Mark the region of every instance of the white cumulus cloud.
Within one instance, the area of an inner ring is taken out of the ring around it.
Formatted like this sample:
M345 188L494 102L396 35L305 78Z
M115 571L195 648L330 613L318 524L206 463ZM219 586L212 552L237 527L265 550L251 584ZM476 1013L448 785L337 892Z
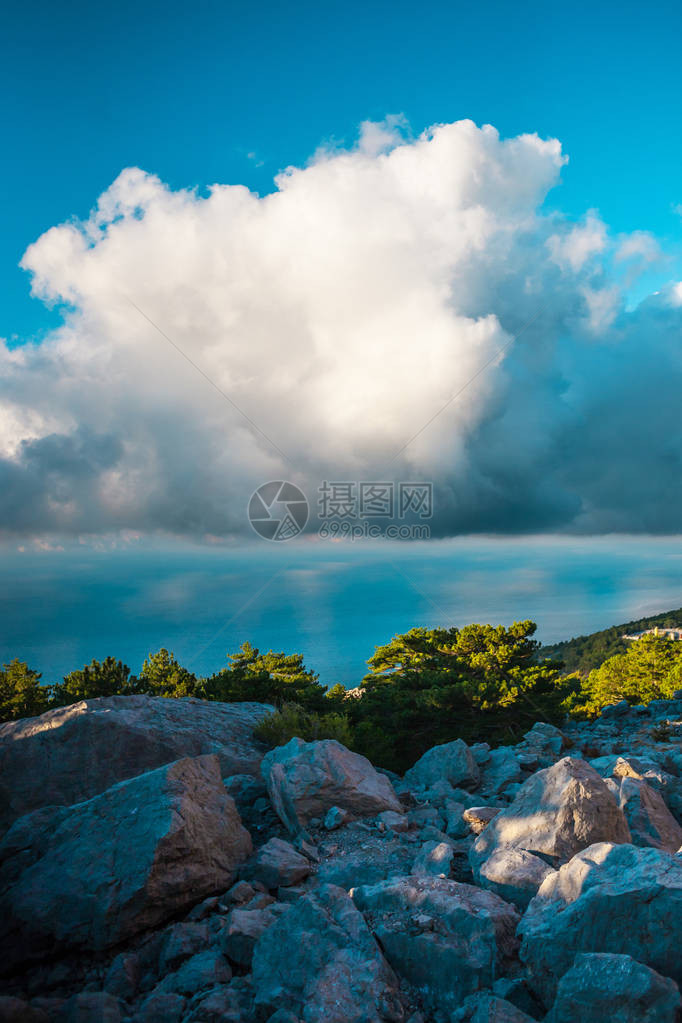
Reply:
M593 210L577 223L542 208L565 163L559 142L528 135L502 140L494 128L466 121L436 126L412 140L401 117L364 125L353 149L320 150L306 167L290 167L276 178L276 190L261 198L240 185L214 185L207 195L170 189L152 174L129 167L99 199L88 220L55 226L28 248L23 260L37 296L67 305L63 326L40 344L0 350L0 527L7 533L95 533L126 529L224 537L242 532L250 492L267 479L290 478L314 496L322 479L432 479L436 486L435 527L438 532L579 529L678 530L682 442L677 411L682 370L681 309L672 286L628 313L613 265L626 258L654 259L659 246L648 234L611 239L607 227Z

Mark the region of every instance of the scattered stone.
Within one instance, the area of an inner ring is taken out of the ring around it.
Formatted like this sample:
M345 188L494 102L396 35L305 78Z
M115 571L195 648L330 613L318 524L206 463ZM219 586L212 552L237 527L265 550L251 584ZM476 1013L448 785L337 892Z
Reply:
M431 876L449 876L453 853L451 844L443 842L429 841L424 844L415 859L412 868L412 874L418 876L422 875Z
M55 947L99 951L155 926L229 884L238 865L246 859L251 850L251 839L241 824L234 802L224 789L216 755L181 760L119 784L88 801L71 807L54 831L37 833L28 849L16 850L12 828L0 847L0 942L6 950L0 969L8 971L25 962L41 958Z
M372 817L386 809L401 813L403 808L388 778L376 771L367 759L348 750L334 739L307 743L295 738L284 746L271 751L264 758L261 767L272 805L290 833L297 834L313 817L324 816L331 807L337 806L347 810L354 817Z
M546 722L536 722L533 726L524 736L524 746L531 752L537 755L539 759L556 759L567 745L566 738L558 728Z
M518 911L494 894L469 885L445 879L408 876L354 889L350 892L354 902L364 913L393 969L419 990L426 1005L448 1011L458 1008L463 998L492 983L509 958L515 955L518 943L515 934L519 918Z
M376 819L378 824L383 824L385 828L390 829L396 833L403 833L408 830L409 820L405 814L389 810L378 814Z
M122 952L113 960L104 978L103 987L105 991L124 1001L131 1001L135 996L140 986L141 970L139 957L133 952Z
M605 1020L616 1020L620 1023L676 1023L681 1002L678 984L625 954L593 953L579 953L575 958L573 965L559 981L556 999L546 1023L601 1023Z
M682 829L670 812L661 795L643 780L627 776L622 778L620 785L619 802L628 822L633 844L640 846L650 846L674 853L682 844Z
M228 983L232 976L232 972L222 952L216 948L210 948L193 956L184 962L178 970L165 976L156 989L159 992L171 992L189 997L218 985Z
M286 904L274 903L267 907L259 909L235 909L230 913L226 927L220 932L219 939L221 947L224 952L231 961L241 966L250 967L256 942L267 929L274 924L279 917L290 908Z
M567 861L577 852L598 841L630 842L630 833L626 820L613 795L597 772L583 760L566 757L552 766L538 772L526 781L512 804L498 814L478 837L472 849L471 861L475 877L483 863L498 846L508 846L550 857L555 864Z
M264 748L253 737L254 728L273 708L265 704L209 702L191 698L175 699L137 695L87 700L22 720L0 724L0 832L19 817L39 807L51 805L68 806L90 798L119 783L179 759L217 753L223 776L239 773L257 775Z
M601 718L608 719L619 718L626 714L630 711L630 706L627 700L622 700L614 704L606 705L601 709Z
M328 830L335 830L347 823L351 819L351 815L348 810L337 806L333 806L328 811L324 819L324 827Z
M257 851L241 872L246 879L257 879L269 890L298 883L307 877L311 872L312 867L309 859L302 855L288 842L278 838L272 838Z
M49 1023L49 1017L47 1013L41 1009L35 1008L22 999L16 997L5 995L0 995L0 1023Z
M252 899L256 893L255 889L247 880L240 880L233 884L222 898L221 902L224 906L239 905L246 903Z
M480 992L467 997L462 1008L454 1012L450 1018L451 1023L534 1023L533 1018L528 1015L512 1003L496 995L485 992Z
M481 791L491 796L497 795L509 786L522 780L522 773L518 753L509 747L499 747L490 752L488 761L481 768L481 776L480 787Z
M476 762L480 766L489 762L491 757L491 747L486 741L473 744L470 748L471 752Z
M403 777L411 789L428 788L444 779L453 787L459 786L475 788L479 784L480 778L479 768L470 749L463 740L457 739L451 742L436 746L427 751Z
M487 827L490 822L501 811L503 807L479 806L470 807L463 812L462 819L472 833L478 835Z
M480 864L474 874L475 881L485 888L495 892L503 899L514 904L523 912L546 878L556 871L541 858L525 850L506 845L496 846L488 858Z
M182 995L169 992L155 991L144 1000L134 1015L134 1023L181 1023L185 1012L186 1000Z
M523 939L521 957L530 969L533 985L548 1007L553 1001L558 980L572 965L576 954L583 951L627 954L678 983L682 980L682 960L679 955L682 938L682 860L658 849L599 843L579 853L558 871L547 877L521 920L519 933Z
M256 944L253 959L253 978L256 1008L264 1016L283 1006L308 1021L323 1020L327 1023L374 1023L404 1020L404 1014L397 979L383 957L363 918L345 892L331 885L325 885L301 899L265 933Z
M177 969L183 962L199 952L205 950L210 943L210 933L208 925L204 923L187 921L175 924L168 928L159 956L159 969L162 974L170 973Z
M445 810L445 831L451 837L456 838L464 838L469 832L469 828L463 818L465 808L465 804L451 800L446 803Z
M117 998L106 992L86 991L75 995L68 999L60 1011L59 1018L60 1023L121 1023L122 1017L122 1009L121 1004Z

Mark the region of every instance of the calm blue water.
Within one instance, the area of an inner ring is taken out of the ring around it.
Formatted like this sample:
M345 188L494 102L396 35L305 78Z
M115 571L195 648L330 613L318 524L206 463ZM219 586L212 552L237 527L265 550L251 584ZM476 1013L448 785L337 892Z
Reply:
M146 654L166 645L181 662L202 675L225 665L225 655L247 640L263 649L301 651L325 683L357 684L365 672L365 662L377 645L415 625L461 625L471 622L505 623L529 617L538 622L538 637L545 642L568 638L647 614L682 606L682 538L541 538L509 540L476 537L424 544L342 544L296 541L234 549L179 546L105 551L86 549L21 553L4 549L0 563L0 661L19 657L43 672L44 681L52 681L95 657L116 656L137 672Z

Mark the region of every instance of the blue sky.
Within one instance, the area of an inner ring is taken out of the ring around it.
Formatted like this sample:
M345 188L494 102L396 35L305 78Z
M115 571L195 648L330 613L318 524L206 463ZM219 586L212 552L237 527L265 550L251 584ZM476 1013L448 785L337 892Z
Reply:
M73 0L67 4L9 2L4 8L1 71L4 102L2 180L3 204L0 230L1 336L28 339L58 322L59 316L29 296L29 277L17 267L25 248L51 226L87 213L124 166L139 166L176 188L240 182L262 193L271 190L273 174L290 164L302 164L324 140L352 141L362 120L403 112L417 133L430 124L466 118L494 124L504 137L528 131L559 138L570 157L560 188L549 196L566 214L578 216L594 206L613 231L651 230L662 242L679 242L682 219L672 209L680 201L682 61L682 9L677 2L548 4L470 3L308 3L285 4L185 3L99 5Z

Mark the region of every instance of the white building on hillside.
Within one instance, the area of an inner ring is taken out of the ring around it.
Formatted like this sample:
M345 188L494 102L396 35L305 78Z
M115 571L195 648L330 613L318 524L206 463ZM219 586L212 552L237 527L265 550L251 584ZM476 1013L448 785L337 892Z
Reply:
M666 628L654 627L654 628L631 634L623 634L621 639L633 641L639 639L645 635L653 635L673 640L682 641L682 627L678 628Z

